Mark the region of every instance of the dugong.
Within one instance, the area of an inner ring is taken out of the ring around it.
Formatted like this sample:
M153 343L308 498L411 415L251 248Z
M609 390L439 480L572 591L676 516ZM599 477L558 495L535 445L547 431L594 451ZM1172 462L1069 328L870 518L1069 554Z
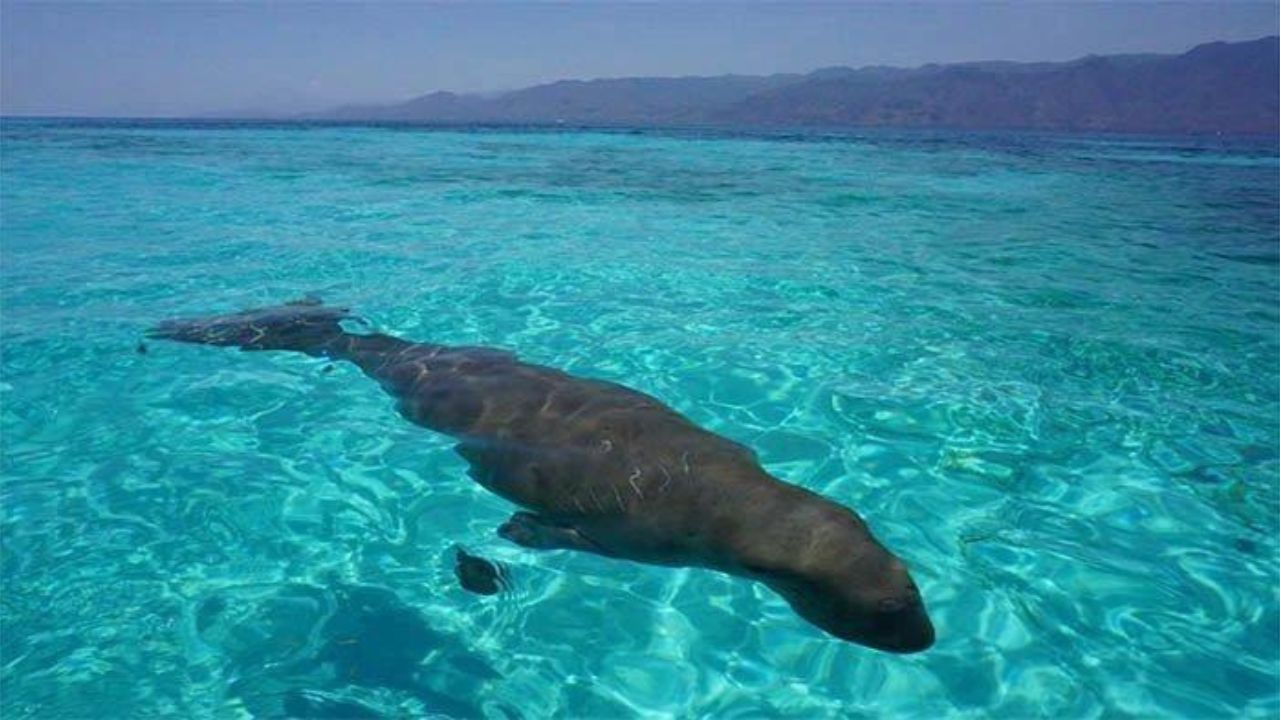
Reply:
M456 451L468 462L473 480L523 508L497 530L502 537L528 548L575 550L650 564L709 568L763 583L783 597L801 617L835 637L884 651L903 653L925 650L934 642L935 632L919 592L904 563L881 544L856 512L820 495L770 476L747 447L700 427L651 396L612 382L573 376L549 367L522 362L505 350L412 342L388 335L351 333L340 325L350 311L309 300L231 314L162 322L147 333L151 338L239 348L246 351L291 351L354 364L396 398L399 412L409 421L457 439Z

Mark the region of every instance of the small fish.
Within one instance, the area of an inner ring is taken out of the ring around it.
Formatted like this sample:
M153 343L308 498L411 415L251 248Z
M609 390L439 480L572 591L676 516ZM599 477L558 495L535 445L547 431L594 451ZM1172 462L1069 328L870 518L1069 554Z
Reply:
M505 574L500 567L489 561L469 554L460 547L455 550L455 573L463 589L477 594L492 595L506 588Z
M328 374L334 371L335 367L333 364L328 364L323 367L320 372L323 374Z
M148 347L145 342L139 342L136 348L136 353L144 355L148 353Z

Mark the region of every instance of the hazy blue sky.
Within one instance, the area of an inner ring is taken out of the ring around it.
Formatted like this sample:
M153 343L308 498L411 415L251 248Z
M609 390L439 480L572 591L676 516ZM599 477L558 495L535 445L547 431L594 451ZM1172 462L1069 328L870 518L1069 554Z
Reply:
M1277 2L1094 3L780 4L569 4L253 3L72 3L0 1L0 111L11 114L128 115L190 114L232 109L297 110L339 103L400 100L434 90L493 91L562 78L801 71L832 65L900 65L991 59L1064 60L1092 53L1180 52L1204 41L1253 39L1278 32Z

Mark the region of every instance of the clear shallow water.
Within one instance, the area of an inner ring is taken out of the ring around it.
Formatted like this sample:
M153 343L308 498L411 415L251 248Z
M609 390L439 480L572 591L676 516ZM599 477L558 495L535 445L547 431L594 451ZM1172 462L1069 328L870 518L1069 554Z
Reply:
M4 122L0 182L3 473L0 715L6 718L120 716L244 717L361 710L340 699L387 713L503 717L1108 717L1270 715L1280 712L1280 547L1280 164L1274 144L1018 135L887 134L750 137L610 133L395 130L386 128ZM142 330L160 319L279 302L311 292L355 308L381 330L428 341L509 347L528 359L651 392L700 423L753 446L771 472L853 506L914 570L940 635L924 655L893 657L822 637L761 586L704 571L653 568L563 552L539 554L508 545L492 534L513 508L470 483L448 440L402 421L379 389L353 369L295 356L160 344L136 352ZM450 567L454 544L506 564L515 588L488 599L462 592Z

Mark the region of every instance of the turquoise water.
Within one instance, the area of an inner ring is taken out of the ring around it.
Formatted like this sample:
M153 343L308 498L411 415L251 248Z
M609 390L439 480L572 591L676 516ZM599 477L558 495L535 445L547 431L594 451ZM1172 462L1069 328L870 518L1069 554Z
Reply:
M575 717L1215 717L1280 714L1280 164L1275 145L1239 141L933 133L781 136L5 121L0 174L3 477L0 717L318 716ZM310 293L353 307L380 330L420 340L511 348L526 359L627 384L661 398L699 423L753 446L771 472L857 508L888 546L910 563L940 637L928 653L895 657L824 637L763 587L706 571L648 567L579 554L522 550L493 535L513 507L470 483L448 439L409 424L357 369L298 356L138 341L157 320L280 302ZM491 598L464 593L451 570L454 545L503 564L513 588Z

